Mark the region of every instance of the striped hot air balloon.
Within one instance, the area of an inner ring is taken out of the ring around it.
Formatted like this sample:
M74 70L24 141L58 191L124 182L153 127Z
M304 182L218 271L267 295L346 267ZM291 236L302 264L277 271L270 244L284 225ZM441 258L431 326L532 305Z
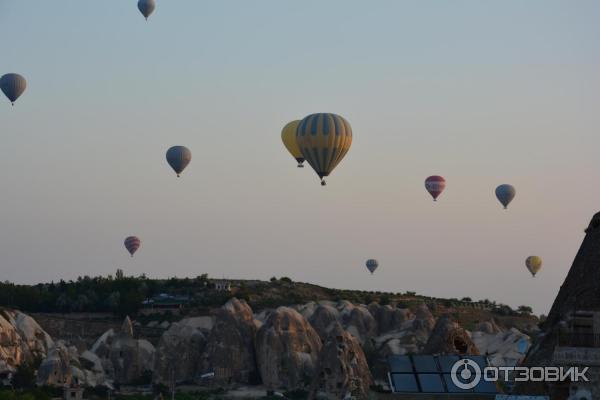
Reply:
M300 120L296 120L290 122L284 126L281 135L282 140L284 145L290 154L294 157L298 164L297 167L300 168L305 167L303 166L304 158L297 143L296 134L297 128L300 123Z
M296 134L297 142L303 156L315 171L321 180L321 184L326 185L324 177L328 176L344 157L349 150L352 142L352 130L350 124L342 117L336 114L324 113L312 114L306 117L301 121Z
M125 239L124 244L125 247L132 257L133 257L134 253L138 250L141 245L141 240L136 236L130 236Z
M370 259L366 261L366 266L372 275L378 267L379 264L377 260L375 259Z
M434 176L429 176L425 181L425 187L432 197L434 201L437 201L438 196L442 193L446 186L446 182L444 178L440 176Z
M0 79L0 88L13 105L16 100L23 94L27 86L26 79L22 76L18 74L14 73L4 74Z
M153 13L156 7L156 5L155 0L139 0L137 5L139 10L145 18L147 20L149 16Z
M502 184L495 189L495 193L497 198L504 207L505 210L507 207L514 198L516 194L516 189L512 185L506 184Z
M166 154L166 158L168 163L173 169L179 178L180 175L190 162L192 157L191 152L187 147L183 146L174 146L169 148Z

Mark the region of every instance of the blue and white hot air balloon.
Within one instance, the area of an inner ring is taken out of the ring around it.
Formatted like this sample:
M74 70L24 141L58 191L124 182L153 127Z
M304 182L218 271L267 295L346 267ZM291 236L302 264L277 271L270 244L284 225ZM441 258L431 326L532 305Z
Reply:
M379 264L377 260L375 259L370 259L366 261L366 266L372 275L378 267Z

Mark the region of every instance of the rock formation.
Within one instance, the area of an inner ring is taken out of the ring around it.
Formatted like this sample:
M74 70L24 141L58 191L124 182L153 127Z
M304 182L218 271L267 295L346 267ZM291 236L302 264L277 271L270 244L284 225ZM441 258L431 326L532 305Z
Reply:
M121 333L128 337L132 337L134 336L133 325L129 316L126 316L122 324L121 329Z
M93 346L91 351L95 354L102 360L102 365L106 373L115 383L122 384L133 383L140 380L144 376L151 374L154 364L155 348L151 343L143 339L134 339L132 335L133 332L129 318L126 318L120 331L115 332L111 329L101 336Z
M198 364L206 345L206 337L209 335L214 323L212 317L197 317L195 318L187 318L172 324L168 330L163 334L157 346L156 350L155 363L153 377L153 382L169 385L174 377L176 382L187 381L193 381L197 376L199 369Z
M574 398L577 391L588 391L593 399L600 398L600 365L596 362L599 352L597 338L600 333L600 292L598 287L600 279L600 212L594 215L585 232L586 234L566 277L557 294L547 318L541 326L541 330L522 365L532 367L551 366L589 368L587 375L589 382L558 383L548 382L524 382L516 384L515 393L524 394L548 395L553 399L560 399L569 397ZM582 325L582 320L587 322Z
M85 386L93 387L102 385L106 385L112 388L112 383L105 374L101 359L95 354L88 350L85 350L79 357L79 362L85 377Z
M314 310L308 320L311 325L319 335L322 340L324 341L334 327L339 321L339 314L338 310L334 307L329 305L318 305Z
M425 341L420 341L418 335L417 337L412 329L407 329L405 330L395 331L379 336L373 340L373 344L378 353L382 357L386 357L390 355L418 354L426 343Z
M54 386L71 385L73 378L73 372L71 368L72 364L75 367L79 366L73 362L77 359L75 350L67 348L64 343L59 341L54 347L50 349L47 356L42 362L39 367L37 375L37 384L40 385Z
M343 323L346 330L357 338L362 345L367 339L377 336L377 324L374 318L365 306L354 306L352 307L345 307L350 310L349 313L345 313L342 318Z
M276 389L283 388L288 390L307 387L313 379L319 352L321 348L321 340L318 334L300 313L288 307L280 307L269 315L268 319L259 330L256 337L256 347L257 359L263 384L270 389Z
M417 307L415 313L415 317L413 321L413 329L416 331L422 332L427 335L429 335L434 327L436 322L435 319L426 304L423 303Z
M401 309L393 307L390 305L381 306L376 303L371 303L368 308L370 312L376 320L379 335L381 335L391 331L396 331L402 329L404 323L413 318L413 316L409 309Z
M424 303L414 311L373 303L367 306L346 301L322 301L287 307L262 310L257 316L244 301L233 299L214 312L213 316L188 318L172 323L151 322L145 327L125 317L120 328L107 330L98 338L90 349L74 347L75 342L53 341L30 316L14 311L0 311L0 372L13 372L20 363L43 359L37 374L37 384L58 386L76 384L87 387L150 383L150 378L155 383L170 385L173 379L179 384L196 382L201 376L204 383L227 388L241 384L257 384L263 382L268 389L279 390L310 389L312 397L342 398L350 395L361 398L375 377L377 384L386 385L387 377L386 358L390 355L427 353L431 354L454 353L471 354L486 353L494 365L503 366L514 365L520 362L529 345L529 337L517 329L503 330L492 320L481 322L471 335L446 315L437 321ZM136 335L151 326L163 336L153 333L158 342L156 350L149 341L136 339ZM109 326L120 326L111 322Z
M38 369L36 380L37 384L41 386L52 386L77 385L85 387L93 387L111 383L106 378L100 359L97 356L87 350L80 356L74 346L68 346L62 341L58 341L49 351L47 357L43 360Z
M316 309L320 304L321 302L318 303L314 301L310 301L310 302L303 304L299 304L292 307L301 314L305 319L309 320Z
M438 320L423 350L423 354L450 354L473 355L478 355L479 351L471 339L467 331L462 328L459 324L453 321L449 315L442 315Z
M18 311L0 310L0 373L10 372L14 372L21 363L30 363L37 359L43 359L48 351L54 344L49 335L29 316Z
M477 331L485 333L490 335L499 333L501 330L498 326L493 319L492 320L479 323L476 327L474 331Z
M256 363L254 347L254 339L256 332L256 326L254 322L252 310L245 301L234 298L228 301L216 314L215 325L207 339L205 350L200 361L200 374L215 373L213 383L224 386L234 383L256 383L258 379L258 371Z
M526 335L515 328L511 328L510 330L505 332L487 333L490 327L482 326L486 331L475 331L471 333L471 337L476 346L481 354L487 355L491 365L496 366L505 366L509 367L518 365L524 358L526 353L530 346L530 338Z
M310 399L329 399L333 400L349 398L366 399L369 388L372 383L372 379L364 353L357 339L343 329L340 325L336 323L325 341L318 359L316 376L311 385Z

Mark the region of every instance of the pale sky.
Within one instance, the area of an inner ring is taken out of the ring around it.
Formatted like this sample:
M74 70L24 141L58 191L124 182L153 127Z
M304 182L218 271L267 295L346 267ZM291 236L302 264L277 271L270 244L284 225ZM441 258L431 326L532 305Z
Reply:
M488 1L230 0L157 0L156 11L146 23L132 0L83 1L0 0L0 74L17 71L28 79L28 89L13 108L3 96L0 102L0 280L30 283L112 273L118 268L152 277L195 276L205 272L214 277L261 279L284 276L329 287L400 292L412 291L431 296L487 298L512 305L530 304L538 314L547 312L583 238L588 221L600 207L599 165L600 87L600 1ZM334 112L347 118L354 130L353 147L322 188L311 168L298 169L280 141L280 130L286 122L316 112ZM171 145L185 145L192 150L193 160L179 180L165 162L165 152ZM435 204L422 186L425 177L442 174L449 185ZM506 212L494 198L494 188L503 182L515 185L517 196ZM533 253L544 258L544 268L534 280L525 269L524 259ZM139 235L143 245L132 260L121 243L127 235ZM370 277L363 263L370 257L381 261L376 274Z

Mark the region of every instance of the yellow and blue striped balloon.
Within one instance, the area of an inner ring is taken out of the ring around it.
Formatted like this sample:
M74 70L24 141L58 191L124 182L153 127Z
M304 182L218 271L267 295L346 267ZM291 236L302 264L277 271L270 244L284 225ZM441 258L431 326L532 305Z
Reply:
M352 142L352 130L350 124L342 117L338 115L329 113L321 113L317 114L312 114L304 118L300 123L296 131L297 142L303 156L321 179L321 184L325 185L324 177L328 176L344 157L349 150Z

